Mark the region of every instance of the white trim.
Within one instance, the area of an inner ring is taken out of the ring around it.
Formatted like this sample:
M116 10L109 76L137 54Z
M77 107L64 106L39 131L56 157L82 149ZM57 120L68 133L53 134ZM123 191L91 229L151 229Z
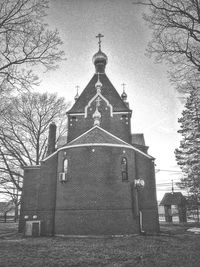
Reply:
M130 145L111 144L109 143L89 143L85 144L71 145L68 145L64 147L58 149L57 151L50 155L46 158L43 160L41 161L44 162L53 156L57 153L63 150L70 148L86 147L93 146L97 146L95 147L99 146L110 147L126 148L136 151L141 154L150 159L154 160L155 159L151 156L147 154L145 154L145 153Z
M116 111L113 111L113 114L128 114L133 112L131 111L118 111L120 112Z
M124 141L120 138L116 136L102 128L97 126L97 128L98 128L107 134L121 142L122 142L126 145L132 146L131 145Z
M132 146L131 145L124 141L120 138L114 135L101 127L100 127L97 125L96 125L94 126L90 129L79 136L68 143L67 145L69 145L73 142L74 142L80 138L87 134L94 129L97 128L105 133L109 135L113 138L116 139L121 142L125 144L126 145Z
M132 113L132 111L112 111L113 114L128 114ZM68 113L70 117L71 116L82 116L80 115L84 116L86 114L83 112L79 112L81 113Z
M86 147L91 146L106 146L119 147L128 148L132 149L133 148L129 145L113 144L111 143L87 143L85 144L70 145L65 147L66 148L72 148L81 147L88 146Z
M103 129L96 125L94 126L79 136L72 140L66 145L68 145L73 142L85 135L91 131L95 128Z
M127 143L121 139L110 133L104 129L98 126L95 126L93 127L87 131L71 141L65 146L60 148L56 151L47 157L43 160L41 161L45 161L56 154L58 152L68 148L72 148L88 146L104 146L117 147L128 148L138 152L139 153L143 155L148 158L153 160L154 158L151 156L145 153L131 145ZM70 143L74 142L94 129L95 128L97 128L101 130L112 137L125 144L121 144L103 143L90 143L74 145L70 145Z
M113 117L113 108L112 106L106 98L99 92L97 92L95 96L91 99L85 107L85 118L87 118L87 111L91 104L98 96L103 99L110 108L110 116Z
M20 168L25 169L40 169L41 167L41 165L32 165L30 166L23 166Z
M128 114L132 113L132 111L112 111L112 114ZM70 117L71 116L83 116L86 114L84 112L80 113L82 112L78 113L68 113Z
M70 117L71 116L76 116L77 114L77 116L86 114L84 112L82 113L68 113Z

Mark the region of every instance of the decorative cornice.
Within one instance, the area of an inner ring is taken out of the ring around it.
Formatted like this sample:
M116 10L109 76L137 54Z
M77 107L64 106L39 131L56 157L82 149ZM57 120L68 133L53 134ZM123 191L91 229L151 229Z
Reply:
M98 91L92 99L91 97L91 99L85 107L85 118L87 118L88 113L87 111L91 104L98 96L106 102L107 106L111 107L110 108L110 116L113 117L113 107L105 97L99 92Z
M33 165L29 166L24 166L20 167L24 170L27 169L40 169L41 167L41 165ZM54 153L55 153L55 152L54 151Z

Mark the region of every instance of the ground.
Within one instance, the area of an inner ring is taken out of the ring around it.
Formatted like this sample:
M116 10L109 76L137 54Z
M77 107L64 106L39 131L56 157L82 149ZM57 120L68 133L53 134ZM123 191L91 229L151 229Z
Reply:
M200 266L200 259L199 255L200 243L200 235L196 235L192 233L187 232L188 225L183 225L161 224L161 234L156 236L137 236L109 237L94 237L90 238L86 237L79 238L71 237L56 237L26 238L17 233L17 224L11 223L0 223L0 267L9 266L14 267L24 267L41 266L45 267L76 266L84 267L95 266L136 267L134 266L158 267L166 266L175 267L196 267Z

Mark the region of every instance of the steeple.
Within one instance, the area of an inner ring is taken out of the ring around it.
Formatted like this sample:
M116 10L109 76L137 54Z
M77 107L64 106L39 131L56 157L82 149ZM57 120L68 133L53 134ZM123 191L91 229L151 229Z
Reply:
M106 54L101 51L101 38L104 37L103 35L99 33L99 34L95 37L99 39L98 43L99 45L99 50L93 57L93 62L95 66L96 72L97 73L105 73L105 67L108 61L108 59L106 55Z
M93 76L79 96L78 93L78 89L75 99L76 100L71 109L67 111L68 118L70 123L68 125L68 137L67 142L71 141L94 126L99 126L117 136L126 142L130 142L131 134L131 121L130 121L132 112L129 107L126 101L127 97L124 87L122 97L119 94L112 84L104 71L107 63L107 56L101 51L102 47L102 37L103 37L100 33L97 37L98 51L93 57L93 61L96 69L96 71Z
M121 98L127 107L129 108L129 103L127 101L127 93L125 91L125 85L127 84L123 83L122 85L123 89L123 91L121 95Z

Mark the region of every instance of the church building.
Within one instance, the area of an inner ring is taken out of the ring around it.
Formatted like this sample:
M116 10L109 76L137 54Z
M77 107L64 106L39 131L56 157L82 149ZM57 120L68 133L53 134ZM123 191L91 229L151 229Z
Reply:
M143 233L155 233L159 231L159 227L156 194L154 162L154 158L148 154L148 148L145 143L143 134L131 134L131 120L132 112L127 101L127 95L124 89L120 96L105 73L105 69L108 62L107 55L101 51L101 36L99 33L99 50L93 57L93 63L95 67L95 73L82 93L76 95L74 104L67 113L68 119L68 135L64 144L60 147L56 147L56 126L53 122L49 128L49 135L47 157L37 166L28 166L24 168L24 180L19 228L21 232L26 231L27 225L38 223L42 235L113 235Z

